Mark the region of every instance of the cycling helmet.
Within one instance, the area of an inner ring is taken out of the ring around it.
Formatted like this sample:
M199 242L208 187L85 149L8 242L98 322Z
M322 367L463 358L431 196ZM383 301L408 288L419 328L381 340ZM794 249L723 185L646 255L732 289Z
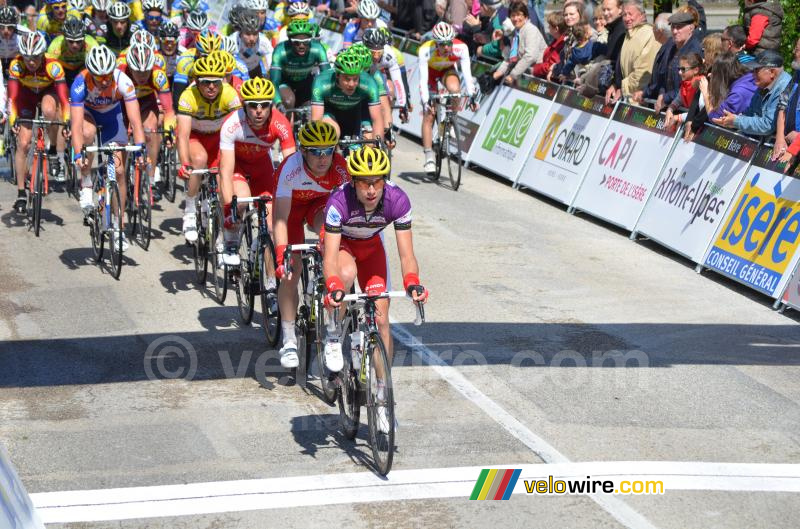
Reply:
M28 33L17 35L19 53L24 56L38 56L44 53L47 48L47 44L43 35L38 32L30 32Z
M259 11L266 11L268 8L268 0L247 0L247 7L252 10Z
M69 16L63 25L62 28L65 40L83 40L85 37L85 28L83 21L73 16Z
M323 121L308 121L301 129L298 135L300 143L302 147L328 147L335 146L338 142L338 136L336 130L330 123Z
M239 16L239 22L240 32L250 34L254 33L258 33L261 29L262 25L256 13L252 11L247 11Z
M334 69L337 74L352 75L358 75L362 70L363 62L361 57L355 53L350 52L348 49L339 53L334 62Z
M198 52L202 55L207 55L213 51L221 49L222 40L219 34L206 29L199 34L195 42L195 46Z
M158 11L162 13L166 12L166 7L163 0L142 0L141 4L142 6L142 10L146 13L150 11Z
M357 42L350 47L348 51L353 54L361 60L362 68L366 70L371 67L373 62L372 55L369 49L361 42Z
M447 42L451 42L455 37L455 33L453 27L449 24L445 22L439 22L433 27L432 32L433 40L438 43Z
M289 38L291 38L300 35L304 35L313 36L314 30L308 20L304 19L296 19L291 21L288 25L287 30L287 34Z
M311 10L307 2L298 2L290 3L286 10L286 15L290 18L298 17L302 17L309 18L311 15Z
M161 25L159 29L159 37L163 39L166 38L170 38L175 39L179 38L180 32L177 26L173 23L169 21L164 21Z
M234 36L228 35L230 36L223 36L221 42L221 50L226 51L234 57L239 56L239 50L238 41Z
M125 2L121 1L117 1L111 5L111 6L108 10L108 16L113 20L128 20L131 15L131 9Z
M230 10L228 14L228 19L230 24L234 27L238 29L240 25L240 20L241 16L245 13L247 9L245 5L239 4L235 4Z
M191 11L186 20L186 26L189 30L198 32L206 29L209 25L209 21L208 16L205 12L197 11Z
M245 101L272 101L275 96L275 88L273 83L269 80L260 77L256 77L246 81L241 85L240 90L241 98Z
M388 43L384 32L377 28L369 28L364 31L362 38L363 43L369 50L383 50L385 45Z
M153 50L158 50L158 44L155 37L150 33L146 30L142 29L132 34L130 41L131 45L140 43L145 45Z
M196 78L204 77L217 78L223 78L226 74L225 64L219 58L218 54L211 54L209 55L198 59L193 63L192 75Z
M226 51L221 50L212 51L210 55L214 56L216 60L218 60L223 63L225 70L225 75L231 74L237 65L236 61L233 55Z
M200 5L200 0L182 0L182 12L185 14L201 10Z
M111 74L114 70L116 66L116 58L113 52L106 46L101 44L92 48L86 55L86 66L90 73L95 76L101 76Z
M15 8L10 6L5 6L0 9L0 25L11 25L16 26L19 22L19 14Z
M77 11L80 15L87 10L88 4L88 0L68 0L67 4L68 10L72 10Z
M94 11L106 11L106 12L110 9L113 4L113 0L92 0L92 6Z
M365 177L387 176L390 170L390 162L388 156L384 150L368 145L364 145L359 148L351 152L347 162L348 171L352 178Z
M131 70L138 72L146 72L152 70L155 64L155 54L152 48L143 43L136 43L131 46L128 51L126 57L126 63Z
M380 9L374 0L359 0L357 8L357 13L360 18L373 20L378 18L380 14Z
M312 22L310 23L309 23L312 33L312 38L317 39L319 38L321 30L320 26L317 24Z

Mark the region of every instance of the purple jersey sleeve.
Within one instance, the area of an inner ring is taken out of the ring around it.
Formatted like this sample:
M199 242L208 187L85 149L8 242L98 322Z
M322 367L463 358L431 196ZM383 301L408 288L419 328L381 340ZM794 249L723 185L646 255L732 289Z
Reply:
M346 221L345 215L349 212L344 186L339 186L330 196L326 204L325 219L325 231L331 233L342 233L342 228Z

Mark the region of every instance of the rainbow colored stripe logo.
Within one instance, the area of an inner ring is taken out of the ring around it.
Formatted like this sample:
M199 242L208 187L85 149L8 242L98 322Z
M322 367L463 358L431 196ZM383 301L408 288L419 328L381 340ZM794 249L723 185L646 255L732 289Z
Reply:
M521 473L521 469L483 469L480 474L469 500L508 500L512 493Z

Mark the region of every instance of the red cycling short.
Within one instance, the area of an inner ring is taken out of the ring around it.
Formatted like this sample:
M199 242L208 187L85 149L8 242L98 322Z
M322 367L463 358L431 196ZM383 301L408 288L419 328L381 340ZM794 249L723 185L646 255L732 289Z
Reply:
M369 239L364 240L341 238L340 245L340 249L350 254L355 260L357 267L357 276L359 285L362 291L366 288L367 282L374 276L378 276L388 288L387 277L387 267L386 256L383 243L378 233Z
M290 245L295 244L300 244L305 243L304 222L310 226L314 226L314 218L319 212L324 210L329 197L326 195L317 198L305 204L300 204L293 202L291 208L287 223L288 235L288 241Z
M455 69L451 68L444 70L436 70L429 67L428 72L428 88L434 92L438 90L437 82L442 79L442 84L446 83L443 79L449 75L458 75Z
M251 196L258 196L262 194L267 193L274 195L277 185L273 163L268 155L263 163L256 165L243 163L237 160L235 164L233 180L245 181L249 185Z
M58 102L56 90L54 85L50 86L38 93L34 92L25 86L20 84L17 98L14 102L16 107L17 116L24 119L31 119L35 118L36 108L45 95L50 95Z
M191 145L192 142L199 143L205 150L207 154L207 168L219 167L219 156L220 136L219 132L209 133L202 133L194 131L191 131L189 140Z

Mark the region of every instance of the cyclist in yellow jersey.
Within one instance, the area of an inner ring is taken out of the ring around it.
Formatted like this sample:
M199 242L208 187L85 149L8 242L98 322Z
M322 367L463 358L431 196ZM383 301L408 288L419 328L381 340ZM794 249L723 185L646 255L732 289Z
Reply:
M236 89L223 81L226 71L226 66L215 53L196 60L193 67L193 76L195 83L182 92L178 102L177 137L178 152L181 165L178 176L189 181L186 195L183 222L183 231L188 243L193 243L197 241L196 214L196 197L201 183L200 175L190 173L196 168L217 167L219 158L220 132L223 121L230 112L242 108Z
M53 40L57 36L62 33L62 27L67 18L68 10L67 0L48 0L45 6L40 10L36 24L36 29L47 36L48 42ZM81 18L78 13L72 11L71 15Z

